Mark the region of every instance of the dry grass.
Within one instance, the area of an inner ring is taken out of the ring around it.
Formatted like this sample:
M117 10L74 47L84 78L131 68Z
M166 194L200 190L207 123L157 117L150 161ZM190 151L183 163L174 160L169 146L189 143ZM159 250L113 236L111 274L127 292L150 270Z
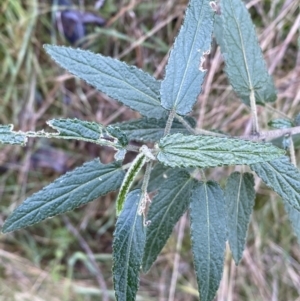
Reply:
M102 300L101 290L107 286L108 295L112 297L111 260L110 254L114 221L114 195L109 195L100 200L68 214L68 218L56 217L40 224L8 235L0 235L0 300ZM48 1L29 0L25 1L2 0L0 11L0 58L1 62L0 81L0 123L13 123L18 130L34 130L44 128L45 121L54 117L66 117L97 121L106 124L138 117L137 113L125 108L59 69L45 54L42 48L43 43L67 44L52 24L51 6ZM241 263L237 269L227 251L223 279L216 300L221 301L247 300L252 301L300 301L300 249L292 232L280 201L268 190L263 187L258 189L256 205L249 231L248 243ZM108 21L105 28L92 28L84 43L92 51L122 59L162 78L170 47L182 21L186 0L148 0L114 1L106 0L106 5L99 11ZM247 2L259 34L259 39L278 91L278 101L270 108L259 108L260 126L266 130L269 119L283 115L294 117L300 110L300 53L297 44L300 20L298 2L293 0L253 0ZM17 147L1 147L0 158L1 167L0 185L1 205L0 223L27 196L49 183L59 175L93 157L100 156L103 162L110 162L114 156L106 149L83 143L32 140L25 149ZM138 300L181 301L197 300L197 288L191 260L190 242L188 238L188 219L185 215L176 227L173 235L149 274L142 276ZM213 48L207 62L208 74L194 114L198 125L206 129L217 128L235 135L250 133L251 125L248 109L238 101L231 89L222 70L223 66L219 49ZM86 9L92 10L94 1L81 1ZM223 169L216 169L213 175L219 179L225 174Z

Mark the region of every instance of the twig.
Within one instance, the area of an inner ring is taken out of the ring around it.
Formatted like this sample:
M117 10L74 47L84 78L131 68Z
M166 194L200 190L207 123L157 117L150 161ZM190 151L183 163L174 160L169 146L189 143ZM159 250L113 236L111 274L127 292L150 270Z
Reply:
M166 124L165 130L164 132L164 136L168 135L170 132L174 118L176 115L176 113L174 109L172 110L171 110L167 121Z
M257 109L255 95L254 89L251 89L250 96L250 104L252 116L252 120L253 124L252 125L253 133L255 134L259 134L259 127L258 122Z
M285 135L291 135L300 134L300 126L296 126L298 127L293 127L285 129L279 129L268 131L262 132L258 134L260 135L250 135L235 137L238 138L239 138L247 140L255 140L253 141L260 140L266 140L273 139L281 137Z
M228 137L227 135L214 132L202 129L195 129L190 126L190 125L182 116L175 114L175 118L179 120L184 126L188 131L195 135L206 135L213 136L224 137Z

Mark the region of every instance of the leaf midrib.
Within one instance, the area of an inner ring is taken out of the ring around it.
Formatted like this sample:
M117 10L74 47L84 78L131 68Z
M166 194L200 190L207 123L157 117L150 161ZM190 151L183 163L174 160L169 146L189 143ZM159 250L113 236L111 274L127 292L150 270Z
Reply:
M98 69L94 66L85 64L81 61L78 60L74 58L70 59L74 61L76 61L75 62L84 66L87 66L92 69L98 72L115 79L116 80L120 81L129 87L138 92L144 95L148 98L152 100L158 105L160 106L161 105L158 99L154 98L151 96L147 94L142 90L136 89L137 88L131 85L126 81L122 80L122 79L117 77ZM56 55L58 55L62 57L65 57L61 54L56 52ZM76 75L74 75L79 77L82 79L81 76ZM126 66L127 66L125 63L121 62L123 64ZM101 58L102 56L98 54L97 54L94 55L99 55ZM90 84L93 86L95 86L95 84ZM70 71L68 71L71 73L74 73ZM109 67L113 67L111 66L109 65ZM138 77L139 81L141 81ZM137 70L139 71L138 67ZM83 80L86 81L84 78ZM150 90L153 92L155 91ZM141 72L143 72L142 69ZM60 62L59 64L61 65ZM134 75L136 76L135 73ZM98 89L97 86L96 88ZM142 102L141 99L140 101Z
M201 16L201 18L199 18L199 20L197 24L197 28L194 35L192 45L191 50L189 54L188 60L186 64L186 68L185 68L183 77L182 78L178 92L176 98L174 102L174 108L176 107L179 101L179 97L181 93L182 88L186 78L188 69L190 69L190 63L192 55L192 50L194 50L194 46L196 41L196 37L198 34L199 28L203 20L203 12L204 2L203 0L200 12ZM200 63L200 60L199 61ZM199 71L200 73L200 70Z

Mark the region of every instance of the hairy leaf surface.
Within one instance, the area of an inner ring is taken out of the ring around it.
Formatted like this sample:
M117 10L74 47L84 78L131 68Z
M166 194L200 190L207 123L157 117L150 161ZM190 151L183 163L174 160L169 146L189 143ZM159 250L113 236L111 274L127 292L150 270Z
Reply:
M271 77L268 73L260 47L258 43L254 27L249 14L244 4L241 0L223 0L220 2L221 8L221 16L216 16L216 18L222 18L215 23L215 34L219 45L224 56L227 74L235 92L236 92L243 102L249 105L250 101L250 94L252 90L255 94L255 99L257 103L263 104L267 102L272 102L276 100L276 93L273 81ZM218 28L222 25L222 29Z
M150 224L147 228L146 235L146 241L143 262L143 271L147 272L168 240L174 226L187 209L190 201L190 192L193 185L194 181L186 171L180 170L172 170L167 177L163 179L157 194L154 198L150 206L147 218Z
M92 161L88 162L72 171L65 174L57 179L52 183L28 198L11 214L5 222L2 231L9 232L32 225L54 215L61 214L74 209L77 207L92 201L99 197L119 188L124 177L124 173L119 163L103 164L97 158Z
M288 128L293 127L295 126L294 122L292 120L280 118L281 119L276 119L272 120L269 122L268 123L269 126L273 128L280 129Z
M99 54L95 54L87 50L73 49L68 47L45 45L46 52L61 66L76 76L84 80L89 84L93 86L100 91L121 102L132 109L137 111L146 116L153 118L161 118L166 116L166 112L160 104L159 97L160 82L156 80L148 74L133 66L129 66L122 62L112 58L103 56Z
M264 162L250 165L250 168L263 180L266 185L272 189L281 196L285 203L289 205L300 212L300 173L298 169L290 163L289 158L285 156L279 158L268 162Z
M17 132L13 131L13 125L0 125L0 143L7 144L11 144L15 145L15 144L24 146L26 144L27 140L25 133L21 132Z
M228 238L232 254L237 266L240 260L241 260L246 240L247 232L251 214L253 209L255 198L254 179L252 173L245 173L233 172L229 177L226 184L225 191L225 196L227 216L227 222Z
M49 138L76 139L103 145L111 146L117 149L121 149L128 144L127 136L118 129L119 128L106 127L101 124L94 122L85 121L77 119L54 119L47 122L47 124L53 128L58 131L58 134L54 133L45 133L45 136Z
M139 207L141 200L142 193L140 189L138 189L131 192L127 195L123 210L118 218L114 234L113 249L113 273L115 294L118 301L134 301L138 289L139 281L139 275L146 236L143 221L143 216L139 212Z
M160 186L163 186L166 179L175 172L174 169L164 165L160 163L157 163L152 170L151 173L148 185L148 192L152 192L158 190ZM179 170L178 168L177 171Z
M284 205L293 229L295 234L296 234L299 244L300 242L300 211L297 210L293 207L287 202L285 202Z
M185 19L171 51L166 71L165 79L161 83L161 102L163 107L170 110L175 109L177 114L184 115L190 112L196 101L197 97L201 90L201 86L203 82L206 72L202 65L205 59L205 55L209 53L211 44L214 12L210 6L210 1L206 0L190 0L186 13Z
M120 123L115 124L112 126L118 126L122 132L126 134L129 140L146 141L155 142L162 138L164 134L164 130L166 126L167 118L161 119L155 119L141 118L141 119ZM178 132L185 133L189 133L185 128L178 120L174 120L170 132L171 134ZM195 120L191 118L187 118L187 122L193 127L195 126Z
M159 143L159 150L157 158L158 160L166 165L173 167L199 167L203 168L208 167L213 167L225 165L250 164L274 159L284 154L284 151L268 143L259 143L231 138L227 138L210 136L197 136L177 134L173 134L162 138Z
M191 229L192 250L194 259L194 263L201 301L209 301L213 300L219 286L222 277L226 237L226 215L223 192L218 183L211 181L206 183L200 182L196 184L193 190L190 207Z

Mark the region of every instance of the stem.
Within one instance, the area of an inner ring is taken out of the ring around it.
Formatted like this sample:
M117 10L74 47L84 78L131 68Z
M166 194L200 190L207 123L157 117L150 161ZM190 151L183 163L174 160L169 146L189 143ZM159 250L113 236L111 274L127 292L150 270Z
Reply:
M144 221L144 226L147 226L146 217L146 213L147 203L148 201L151 202L147 192L148 185L150 178L151 171L152 169L153 161L150 161L150 162L146 164L146 168L145 172L141 189L142 193L138 211L139 214L143 215Z
M142 192L142 196L143 195L147 193L148 182L149 184L150 177L152 166L153 161L151 161L146 164L146 168L144 176L142 186L141 188Z
M182 123L185 128L191 133L195 135L197 134L196 130L190 126L190 124L181 116L176 114L175 117L178 121Z
M175 116L178 121L180 121L188 131L195 135L204 135L213 136L224 137L228 137L227 135L214 132L206 130L200 129L196 129L192 128L188 122L181 116L176 114Z
M206 176L205 175L205 171L204 173L203 169L199 169L201 176L201 180L202 178L203 182L207 182Z
M174 118L176 114L175 110L173 108L170 112L166 125L164 133L164 136L168 135L170 132Z
M290 144L289 149L291 162L296 168L297 166L297 165L295 153L294 143L291 135L290 138Z
M251 89L250 96L250 104L252 116L252 120L253 124L252 123L253 134L259 134L259 127L258 123L257 108L255 98L255 93L253 89Z
M296 126L298 127L294 127L285 129L279 129L263 132L258 135L259 136L253 135L249 135L237 137L235 138L239 138L249 140L261 140L274 139L288 134L291 135L300 134L300 126Z
M134 152L139 152L140 147L138 146L131 145L127 145L126 148L126 150Z

